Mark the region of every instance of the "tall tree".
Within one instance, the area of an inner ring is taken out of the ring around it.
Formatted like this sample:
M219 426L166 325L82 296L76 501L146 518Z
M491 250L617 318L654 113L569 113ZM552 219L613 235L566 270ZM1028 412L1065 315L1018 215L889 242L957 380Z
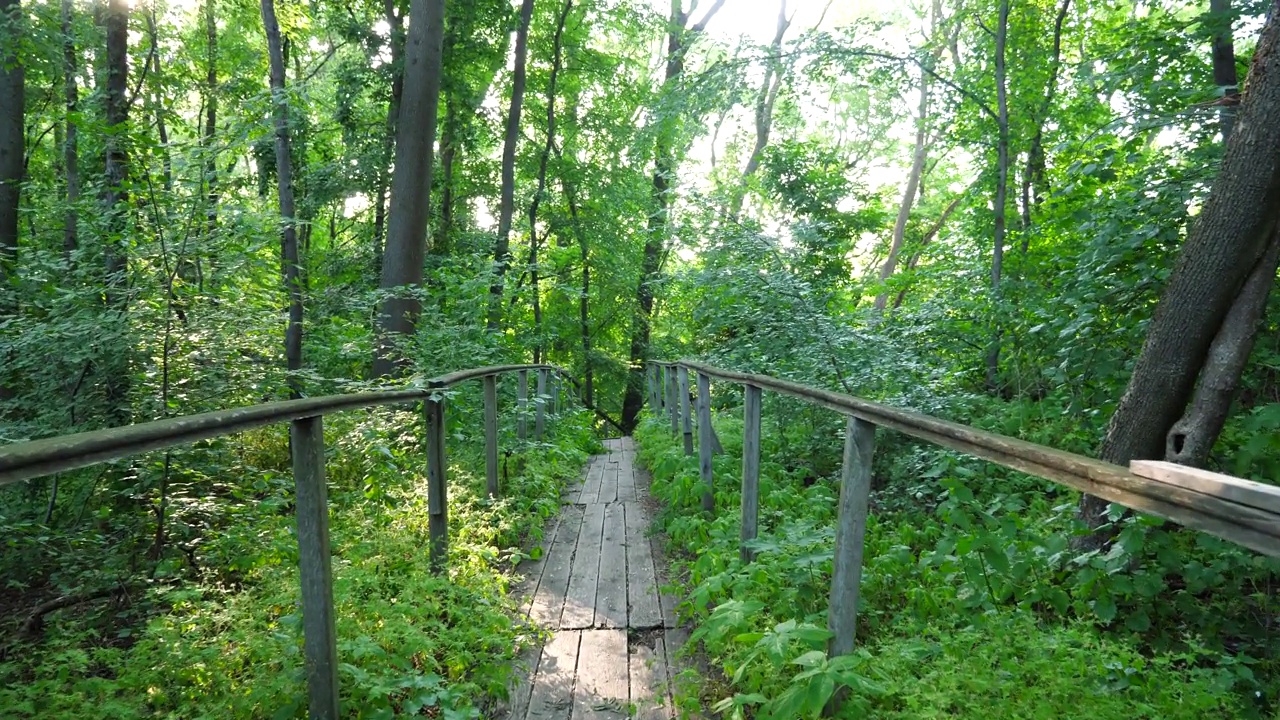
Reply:
M202 145L205 160L203 173L206 199L205 218L207 239L212 240L216 235L218 225L220 196L217 165L216 139L218 116L218 29L216 19L215 0L205 0L203 4L203 15L206 45L204 96L203 100L205 112Z
M988 389L994 391L999 388L999 367L1002 329L999 315L1004 249L1006 238L1007 192L1010 160L1009 155L1010 130L1007 91L1007 77L1006 58L1010 5L1010 0L1000 0L997 25L993 33L995 46L995 80L997 100L997 153L996 184L993 213L993 251L990 273L991 295L994 306L994 327L986 358L986 382Z
M78 214L77 205L80 193L80 180L78 156L78 123L76 116L78 111L77 56L72 26L74 8L72 0L61 0L61 23L63 46L63 68L65 121L65 134L63 150L63 161L65 176L65 197L67 209L64 221L64 233L63 248L66 259L70 262L72 255L78 246Z
M1231 0L1210 0L1210 18L1216 28L1212 42L1212 66L1214 83L1222 94L1220 105L1220 127L1225 142L1233 130L1236 108L1239 98L1238 80L1233 38Z
M0 0L0 294L8 292L18 247L21 186L24 174L24 139L25 75L20 53L22 13L19 0ZM11 310L0 305L0 312Z
M1280 124L1272 121L1280 112L1280 11L1280 0L1271 0L1233 130L1226 143L1221 170L1187 238L1150 321L1146 337L1128 385L1110 421L1100 453L1103 460L1126 466L1132 459L1156 459L1165 456L1169 433L1186 409L1197 381L1211 357L1209 350L1228 324L1246 317L1230 312L1253 273L1269 274L1267 285L1275 280L1274 253L1268 254L1280 224ZM1081 499L1080 515L1095 528L1105 521L1106 502L1090 495Z
M290 375L288 384L291 398L301 397L301 383L296 373L302 368L303 294L300 265L289 126L289 111L285 85L286 72L282 39L273 0L261 0L261 12L268 45L278 200L281 219L281 252L283 276L288 300L288 322L285 335L285 349L286 365Z
M127 151L128 133L128 0L108 0L103 16L106 40L106 68L105 111L106 129L103 197L104 213L107 219L104 252L107 306L123 316L129 304L126 294L129 207L128 176L129 155ZM129 383L127 367L104 368L107 406L112 419L117 425L130 422Z
M642 261L641 273L636 292L636 307L632 322L629 356L629 374L623 402L621 424L625 432L630 432L636 425L644 400L644 361L648 358L655 288L660 278L661 260L667 246L671 192L678 166L677 147L680 129L679 110L672 106L659 114L654 151L654 167L651 190L651 206ZM671 0L665 68L662 93L673 106L683 72L688 49L704 31L707 24L722 7L725 0L717 0L694 26L688 26L691 12L684 11L683 0Z
M494 277L490 290L490 299L487 326L491 332L499 329L502 317L502 300L505 274L511 261L510 236L514 210L515 170L516 151L520 135L520 120L526 83L526 70L528 37L535 0L523 0L516 36L511 98L506 119L502 159L498 226L494 254Z
M429 198L432 181L434 144L441 77L445 0L412 0L405 52L404 91L401 101L395 148L395 165L391 188L387 240L382 271L381 288L390 294L383 302L378 315L379 335L373 369L375 376L389 376L405 365L397 359L393 345L394 335L405 339L413 334L420 309L420 302L413 293L423 281Z
M729 217L736 221L740 214L750 178L758 170L771 133L774 108L784 77L782 54L782 44L792 19L786 13L787 5L786 0L781 0L777 20L776 29L765 64L765 74L757 95L755 111L755 141L736 190L730 200Z
M1063 0L1055 20L1050 61L1050 73L1043 97L1032 120L1035 129L1031 141L1023 174L1021 192L1022 198L1022 251L1026 252L1029 247L1030 235L1029 231L1033 220L1033 211L1041 204L1048 193L1046 162L1044 147L1044 127L1057 89L1061 60L1063 26L1070 7L1071 0Z
M389 28L389 44L392 76L387 109L386 126L382 147L383 157L379 167L378 185L375 209L374 248L380 273L383 251L383 242L390 180L388 167L393 156L404 83L404 54L405 40L404 17L398 10L396 0L384 0L384 16Z

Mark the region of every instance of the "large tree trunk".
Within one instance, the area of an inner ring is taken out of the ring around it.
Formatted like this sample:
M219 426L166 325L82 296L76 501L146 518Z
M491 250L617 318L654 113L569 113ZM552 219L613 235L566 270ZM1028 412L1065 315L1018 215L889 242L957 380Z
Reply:
M993 332L986 358L986 384L989 391L997 391L999 387L999 362L1001 349L1000 306L1003 258L1006 235L1007 192L1009 168L1009 120L1006 81L1006 53L1010 0L1000 0L998 26L995 31L995 78L997 98L997 170L994 211L993 253L990 277L993 308Z
M103 17L106 41L106 66L105 111L106 129L105 152L105 180L103 196L104 213L107 219L104 255L107 306L118 313L122 322L127 310L127 235L130 203L126 180L128 175L128 154L126 148L128 133L128 0L108 0ZM117 358L111 358L110 367L103 368L105 393L108 411L114 424L121 425L129 423L132 415L129 400L129 368Z
M637 304L633 320L629 352L630 366L623 402L621 425L624 433L629 433L635 428L644 400L644 363L648 356L654 300L654 289L659 281L661 258L665 251L669 225L670 189L675 178L678 161L676 155L679 123L674 111L656 120L659 125L654 152L654 169L651 194L652 209L649 218L636 299ZM664 85L665 93L674 93L684 69L684 55L688 48L726 1L716 0L701 21L687 29L688 14L684 12L681 0L672 0Z
M1213 342L1251 274L1262 261L1276 233L1280 198L1280 124L1272 121L1280 112L1280 0L1271 0L1268 20L1261 35L1233 131L1226 144L1221 171L1185 242L1149 324L1147 335L1127 388L1112 417L1100 451L1102 459L1125 466L1133 459L1156 459L1165 455L1167 435L1184 411ZM1087 495L1081 501L1080 515L1095 528L1105 520L1106 501Z
M261 0L261 11L268 44L270 67L270 83L272 95L272 112L275 135L275 159L282 239L281 252L284 283L289 300L288 321L285 337L286 366L290 374L288 383L292 399L301 397L301 384L296 372L301 369L302 349L303 294L299 261L296 212L292 179L292 166L285 79L286 74L281 35L275 12L273 0Z
M391 178L390 164L394 156L398 124L404 84L404 57L405 39L404 18L397 12L395 0L384 0L384 15L390 29L389 38L392 77L386 119L386 130L382 149L383 158L378 170L378 185L376 189L374 234L373 243L376 271L382 273L388 194Z
M10 293L18 246L20 190L24 174L24 142L25 74L18 52L23 20L19 0L0 0L0 299ZM1 300L0 314L13 311L12 303Z
M501 184L498 227L494 253L494 277L490 290L491 294L487 322L488 331L494 332L499 329L502 318L502 299L504 287L504 276L511 261L510 244L510 235L514 211L515 163L523 98L526 82L526 66L528 35L535 0L523 0L516 40L511 99L507 115L501 169Z
M77 208L80 192L80 181L78 159L78 127L75 117L78 111L77 60L72 28L73 12L73 0L61 0L61 27L63 38L63 57L65 120L65 136L62 150L65 179L65 197L67 208L64 220L63 246L64 256L69 265L78 246L78 213Z
M393 348L395 336L406 339L413 334L421 303L412 293L422 285L433 165L433 153L441 77L445 0L412 0L404 62L404 87L397 126L394 173L391 188L387 238L381 285L384 290L404 289L383 302L379 315L379 335L373 369L375 376L389 376L406 366Z

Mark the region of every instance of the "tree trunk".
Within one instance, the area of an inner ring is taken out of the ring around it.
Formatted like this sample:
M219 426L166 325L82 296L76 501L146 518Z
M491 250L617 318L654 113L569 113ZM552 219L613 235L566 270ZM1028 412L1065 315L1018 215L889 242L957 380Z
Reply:
M19 0L0 0L0 315L12 312L17 306L7 298L12 289L19 238L19 209L24 168L25 71L18 52L24 22Z
M156 128L162 162L163 184L166 193L173 194L173 182L172 163L162 88L163 78L160 64L158 31L154 1L145 15L150 46L149 59L150 66L148 82L152 86L148 98ZM165 203L166 219L168 215L168 203Z
M1006 81L1006 50L1010 0L1000 0L998 24L995 34L995 78L997 98L997 121L998 125L996 190L994 200L994 218L993 251L990 279L994 330L986 358L986 382L988 390L993 392L999 389L999 363L1001 348L1000 307L1003 258L1006 235L1006 213L1009 166L1009 120Z
M65 178L65 197L67 208L64 220L63 246L64 256L70 267L74 251L78 248L78 213L77 208L80 192L80 183L78 159L78 129L75 117L78 110L77 59L72 29L73 11L73 0L61 0L61 26L63 38L63 61L65 116L65 137L62 149Z
M629 352L630 366L623 402L621 422L624 432L629 433L635 428L644 400L644 363L648 355L654 299L654 289L658 283L661 259L666 247L669 220L670 190L677 170L676 146L679 129L678 118L669 113L657 120L659 125L654 152L654 169L651 194L652 210L648 220L646 240L643 251L641 274L636 293L637 306L633 319ZM684 70L684 53L726 1L717 0L698 23L686 30L688 15L683 11L681 0L672 0L664 85L664 92L673 92Z
M103 17L106 43L105 132L105 179L103 201L106 224L104 257L107 306L119 313L122 320L127 308L127 236L130 201L126 183L128 174L128 154L126 148L128 133L128 0L108 0ZM126 425L132 417L129 400L129 376L127 366L113 359L110 367L103 368L105 378L104 383L108 412L114 424Z
M1231 16L1231 0L1210 0L1210 13L1214 21L1221 24L1221 29L1214 37L1212 43L1212 57L1213 77L1215 85L1223 91L1223 97L1219 105L1220 126L1224 144L1234 129L1236 109L1239 93Z
M935 222L922 238L917 248L911 255L906 265L906 270L910 271L916 269L920 256L924 250L934 239L944 225L946 221L967 195L962 194L956 196L947 206ZM903 287L896 296L893 306L895 310L899 308L904 300L907 288Z
M1048 194L1048 187L1043 139L1044 124L1048 118L1056 90L1061 61L1062 29L1072 0L1064 0L1055 19L1051 61L1051 70L1044 97L1033 120L1035 127L1023 175L1022 190L1022 252L1027 252L1029 248L1029 230L1033 221L1033 214Z
M766 72L757 97L755 116L756 139L737 188L730 202L729 215L735 223L740 215L750 177L758 170L764 151L768 144L771 131L773 111L783 78L783 71L781 58L783 41L791 20L786 16L786 0L781 0L775 35L771 44L769 58L766 64Z
M394 336L406 339L413 335L421 303L413 294L422 285L433 165L433 151L440 86L443 44L444 0L412 0L404 60L404 88L408 91L402 94L395 148L395 162L391 188L386 248L381 285L384 290L402 289L399 294L384 301L379 313L379 335L373 368L374 376L389 376L404 368L406 363L398 358L394 344Z
M390 47L392 77L386 122L386 131L382 148L383 158L378 170L379 174L376 201L373 245L377 272L382 273L387 210L388 192L390 182L390 164L394 156L398 123L404 83L404 56L405 40L404 19L396 10L395 0L384 0L385 19L390 29L389 43Z
M925 166L928 152L927 131L929 87L929 74L922 69L920 75L920 93L916 135L912 166L906 184L893 230L891 245L886 259L880 270L879 280L882 285L892 276L896 269L900 252L905 241L905 231L917 194ZM875 299L874 306L876 310L881 312L885 310L888 298L888 288L883 288Z
M274 8L274 0L261 0L261 11L268 44L275 146L276 174L282 237L281 253L284 282L289 301L285 345L286 366L290 374L288 382L291 398L301 398L301 382L296 373L301 369L302 350L303 295L300 275L296 212L292 179L292 167L287 98L285 92L286 71L281 36Z
M535 0L523 0L516 40L511 99L506 122L501 169L501 184L498 228L494 254L494 277L490 290L490 299L487 327L489 331L495 332L499 329L502 318L502 300L505 274L511 261L510 244L510 235L514 211L515 159L519 134L519 126L526 81L526 66L528 35Z
M207 240L211 243L216 235L219 218L219 206L220 198L218 182L217 155L215 147L218 109L218 77L217 73L218 51L218 40L214 0L205 0L203 11L205 25L206 41L205 111L203 141L205 155L204 176L206 191L206 204L205 215Z
M1132 459L1157 459L1165 454L1167 435L1184 411L1215 337L1219 334L1249 275L1258 267L1276 233L1280 198L1280 124L1270 121L1280 113L1280 0L1272 0L1233 129L1226 144L1220 173L1191 230L1156 307L1127 388L1112 417L1100 453L1103 460L1126 466ZM1106 501L1087 495L1081 501L1080 516L1094 528L1105 522Z

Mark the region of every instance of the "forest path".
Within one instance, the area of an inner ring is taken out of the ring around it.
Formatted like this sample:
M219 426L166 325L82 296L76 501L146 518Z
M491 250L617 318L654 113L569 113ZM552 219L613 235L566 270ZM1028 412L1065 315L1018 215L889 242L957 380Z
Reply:
M658 548L648 535L653 516L648 474L634 465L635 444L628 438L605 440L607 454L592 456L581 481L564 492L562 514L547 527L540 558L522 566L527 596L523 609L533 621L550 630L553 636L543 646L529 649L522 658L526 675L512 693L509 720L639 719L675 718L668 687L677 670L669 661L689 635L675 625L675 600L660 593L665 566Z

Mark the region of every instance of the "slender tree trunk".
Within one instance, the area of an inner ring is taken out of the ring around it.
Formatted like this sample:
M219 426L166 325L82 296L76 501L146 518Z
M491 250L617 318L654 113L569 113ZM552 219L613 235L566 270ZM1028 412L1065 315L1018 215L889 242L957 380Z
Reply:
M1029 230L1033 221L1033 213L1042 203L1048 192L1045 154L1043 144L1044 124L1048 118L1057 87L1057 81L1061 64L1062 29L1072 0L1064 0L1055 19L1053 35L1050 75L1044 96L1034 117L1035 129L1029 148L1022 184L1022 252L1028 252L1030 237Z
M678 165L676 154L680 122L670 112L657 120L658 129L654 152L654 169L651 194L652 211L649 217L641 267L641 275L637 288L629 352L630 366L623 402L621 425L627 434L635 428L644 400L644 363L648 356L654 300L654 290L660 280L661 257L665 253L669 224L670 193ZM686 28L688 14L683 11L681 0L672 0L664 84L664 92L673 94L684 70L684 53L703 31L710 20L723 6L725 0L716 0L700 21L691 28Z
M896 270L900 253L905 242L907 224L918 193L928 154L928 131L929 74L922 69L920 78L919 101L916 134L912 165L903 194L894 227L888 255L879 272L879 280L882 285L891 277ZM885 311L888 298L888 288L883 288L875 299L874 306L877 311Z
M25 71L17 51L22 33L23 19L19 0L0 0L0 298L6 298L12 287L19 241L19 210L22 184L25 172L24 157ZM16 305L6 299L0 299L0 315L12 312Z
M261 0L261 11L268 44L275 146L276 173L282 236L281 254L284 283L289 300L285 347L286 364L290 375L288 383L292 399L301 397L301 382L296 374L302 367L303 294L300 273L296 212L292 179L292 162L285 81L286 73L283 46L273 0Z
M997 121L998 125L996 190L994 200L994 218L993 253L990 278L994 328L986 359L986 382L988 390L995 392L999 389L999 363L1001 348L1000 307L1003 258L1006 235L1006 213L1009 166L1009 122L1006 80L1006 50L1010 0L1000 0L998 24L995 34L995 78L997 98Z
M911 255L906 265L906 271L911 271L916 268L920 257L924 250L934 239L944 225L946 221L959 205L966 195L962 194L957 196L949 203L935 222L920 241L919 245ZM903 287L896 296L893 306L895 310L900 307L905 297L908 288Z
M502 300L505 274L511 261L510 244L510 235L514 210L515 162L523 97L526 84L526 69L528 34L535 0L523 0L516 39L511 100L507 115L501 169L501 185L498 228L494 254L494 278L490 290L490 299L487 327L489 331L495 332L499 329L502 318Z
M73 253L78 247L78 204L80 192L80 183L78 159L78 127L75 118L78 108L77 65L75 42L72 29L73 11L73 0L61 0L61 17L63 42L64 101L65 105L65 137L62 149L65 178L65 197L67 208L64 223L63 250L65 259L70 267Z
M455 199L454 186L454 165L458 150L459 136L461 122L459 116L459 97L448 98L440 149L441 155L441 183L440 220L431 247L431 253L445 257L451 252L450 243L454 222L453 215Z
M786 16L786 0L781 0L775 35L770 47L770 57L766 64L766 73L757 96L755 115L756 139L737 188L730 201L729 216L735 222L739 218L747 190L749 179L758 169L765 149L768 145L771 129L773 112L783 79L783 70L781 57L783 41L791 20Z
M152 87L148 100L151 105L159 142L162 162L163 185L168 195L173 193L173 182L172 161L169 145L169 139L163 93L163 77L160 64L159 42L154 0L145 15L151 50L148 57L151 65L148 80ZM165 212L168 216L168 203L165 203Z
M1127 388L1112 417L1100 453L1103 460L1126 466L1133 459L1156 459L1165 455L1170 432L1185 412L1198 376L1212 393L1217 382L1201 376L1216 338L1221 336L1237 301L1248 288L1250 275L1262 267L1263 275L1280 225L1280 125L1270 120L1280 115L1280 3L1272 0L1233 130L1226 143L1221 170L1187 238L1155 310ZM1080 515L1094 528L1105 522L1106 501L1087 495L1081 500ZM1211 445L1212 440L1194 442Z
M390 29L389 41L391 58L392 79L386 121L386 132L382 149L383 160L379 167L379 177L376 195L374 234L373 238L376 268L378 272L382 273L388 194L390 179L390 164L394 156L399 115L404 84L404 58L405 40L404 19L396 10L395 0L384 0L385 19Z
M379 336L373 368L375 376L390 376L407 365L397 358L394 337L406 339L413 335L420 310L420 302L413 294L422 285L433 167L433 152L441 79L445 0L412 0L404 60L404 87L397 126L394 173L392 180L386 249L382 272L382 288L395 294L383 302L379 315Z
M203 7L206 39L206 68L204 105L205 109L204 126L202 142L205 159L203 172L206 196L205 221L206 240L209 248L209 257L214 257L212 244L216 239L219 220L220 191L218 177L216 140L218 107L218 38L214 0L205 0ZM196 263L199 278L199 259Z
M104 253L107 306L118 313L122 322L128 306L127 289L127 255L130 200L126 182L129 156L126 147L128 136L128 0L108 0L103 17L106 41L105 119L106 123L105 157L104 212L107 220ZM127 364L118 362L114 357L109 367L104 368L104 382L108 413L116 425L128 424L132 416L129 399L130 382Z

